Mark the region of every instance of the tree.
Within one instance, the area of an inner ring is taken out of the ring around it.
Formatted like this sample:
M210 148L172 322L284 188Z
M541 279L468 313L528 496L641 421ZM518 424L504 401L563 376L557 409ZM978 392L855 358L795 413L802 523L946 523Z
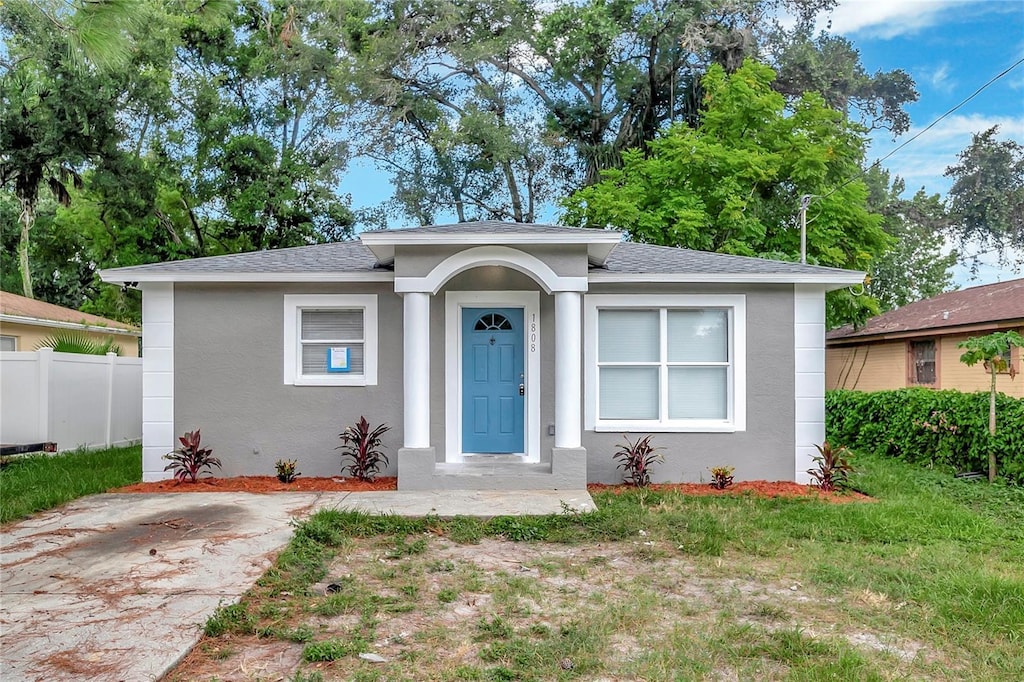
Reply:
M895 137L907 132L910 126L910 119L904 108L907 104L917 101L918 97L912 78L901 69L868 75L861 62L859 53L847 38L823 33L812 39L809 25L798 26L791 33L779 32L772 37L778 74L773 87L790 99L798 99L805 92L814 91L820 93L829 107L851 116L855 113L858 119L870 129L881 128L890 130Z
M1006 332L997 332L981 337L972 337L957 345L965 351L959 360L968 366L973 366L981 362L991 377L989 417L989 435L995 437L996 431L997 373L1010 370L1011 380L1015 375L1014 368L1008 367L1007 357L1013 347L1024 348L1024 336L1014 331ZM996 459L994 451L989 448L989 483L994 482L996 475Z
M889 173L873 165L864 176L869 188L869 209L883 216L882 229L894 239L891 246L873 260L869 291L879 302L881 310L886 311L953 289L952 268L958 260L958 252L943 253L945 246L943 236L951 221L940 195L927 195L922 187L911 199L901 198L906 186L901 178L896 178L889 184Z
M808 260L824 265L869 270L873 261L892 241L880 227L881 217L868 211L866 184L849 178L858 176L865 145L862 129L826 107L819 95L806 94L787 113L783 96L772 90L773 71L766 66L749 60L730 77L721 67L712 67L703 81L706 108L696 129L677 124L651 143L646 157L640 150L624 153L622 168L603 171L601 183L579 190L565 201L565 224L623 229L634 241L743 255L798 260L800 236L797 213L801 195L814 195L808 214ZM870 296L853 296L848 292L831 296L831 324L865 316L878 310Z
M40 189L45 185L59 203L68 205L73 187L81 188L80 168L86 163L103 156L117 154L116 95L109 75L82 67L69 57L66 36L53 30L46 15L27 3L0 4L0 33L7 39L8 55L0 81L0 187L10 188L19 203L20 237L18 251L23 295L31 298L34 294L29 260L30 234L34 224Z
M971 145L958 155L959 162L945 170L945 175L953 179L953 184L949 192L950 210L954 217L950 230L951 236L964 248L970 246L977 251L967 257L977 263L977 256L987 251L995 251L1003 265L1016 260L1017 264L1024 263L1024 147L1012 140L997 141L998 125L981 133L973 135ZM1019 255L1015 259L1012 254L1015 249Z
M341 138L349 86L338 67L345 53L338 31L346 16L344 6L329 0L301 0L296 2L248 0L239 4L231 17L200 17L188 15L176 19L182 42L169 86L178 107L176 115L157 126L147 143L152 156L180 179L168 189L178 193L194 236L204 251L229 252L284 247L346 238L355 222L346 199L335 190L349 157Z

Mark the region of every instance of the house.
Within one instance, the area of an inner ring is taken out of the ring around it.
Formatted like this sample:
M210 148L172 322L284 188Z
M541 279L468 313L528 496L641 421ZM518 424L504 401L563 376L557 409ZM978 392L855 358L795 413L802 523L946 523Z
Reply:
M529 224L474 223L364 232L354 241L104 270L106 282L138 286L143 291L144 387L144 479L167 477L161 456L173 448L175 435L197 428L224 463L224 475L271 474L277 458L296 458L306 476L339 474L338 434L364 414L372 424L388 423L392 458L387 474L398 476L400 489L501 488L580 488L587 482L621 482L612 455L625 434L652 434L666 457L653 476L660 481L707 480L709 466L734 465L738 479L801 479L824 435L824 295L827 290L862 282L863 273L624 242L620 232Z
M967 391L989 390L990 376L981 364L969 368L958 360L964 351L956 346L971 336L981 336L998 331L1015 330L1024 334L1024 278L946 293L913 303L870 319L863 327L845 326L828 332L826 344L826 385L828 389L884 390L916 386ZM1012 396L1024 397L1024 380L998 382L999 390ZM1016 372L1021 370L1021 349L1012 349L1007 359Z
M120 348L120 354L127 357L139 357L139 328L131 325L7 292L0 292L0 351L33 351L47 337L63 331L74 330L97 342L104 342L111 337Z

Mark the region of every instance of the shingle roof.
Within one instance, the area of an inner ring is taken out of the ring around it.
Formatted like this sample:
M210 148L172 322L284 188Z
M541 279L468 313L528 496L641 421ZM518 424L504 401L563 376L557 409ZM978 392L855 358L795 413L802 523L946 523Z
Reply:
M827 333L827 339L831 341L930 330L941 330L964 326L1016 320L1024 321L1024 278L945 293L928 299L916 302L872 318L861 328L855 330L849 324Z
M704 274L798 275L852 275L853 271L789 262L722 254L670 247L624 242L615 246L603 268L610 273L651 274L695 273Z
M42 301L7 292L0 292L0 314L12 316L91 326L104 327L112 331L125 331L137 333L139 329L132 325L95 315L78 311Z
M262 273L323 272L370 272L376 269L376 260L370 250L357 240L333 243L214 256L112 269L107 272L127 277L134 273L141 275L148 272L158 272L168 274L233 273Z
M174 281L178 276L199 282L206 276L215 279L237 274L270 275L279 280L293 274L307 281L315 279L318 274L340 275L346 277L387 273L379 265L372 251L359 240L193 259L107 270L102 273L105 280L118 282L160 279ZM825 282L853 283L863 276L852 271L787 262L703 252L684 249L626 242L607 244L611 251L601 267L592 270L595 278L636 275L716 277L722 279L732 276L754 282L758 277L777 278L771 281L799 281L804 278ZM500 244L502 235L536 234L540 235L563 234L574 236L587 233L606 236L615 232L544 225L506 223L484 221L476 223L443 225L363 233L368 235L401 234L426 235L430 234L449 235L463 231L469 234L494 234L496 239L487 243Z

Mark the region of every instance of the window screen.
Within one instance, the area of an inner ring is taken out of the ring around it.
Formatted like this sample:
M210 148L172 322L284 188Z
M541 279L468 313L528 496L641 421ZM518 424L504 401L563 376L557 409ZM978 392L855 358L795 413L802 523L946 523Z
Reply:
M0 351L17 351L17 341L16 337L12 336L5 335L0 337Z
M934 340L912 341L910 347L911 367L910 378L912 384L932 385L936 384L936 346Z

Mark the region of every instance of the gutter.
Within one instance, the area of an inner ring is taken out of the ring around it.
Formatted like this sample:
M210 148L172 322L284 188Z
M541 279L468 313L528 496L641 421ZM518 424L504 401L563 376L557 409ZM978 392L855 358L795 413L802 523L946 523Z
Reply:
M141 337L141 331L123 328L111 327L100 324L79 323L5 314L0 314L0 322L12 323L56 328L82 330L94 332L105 332L113 334Z

